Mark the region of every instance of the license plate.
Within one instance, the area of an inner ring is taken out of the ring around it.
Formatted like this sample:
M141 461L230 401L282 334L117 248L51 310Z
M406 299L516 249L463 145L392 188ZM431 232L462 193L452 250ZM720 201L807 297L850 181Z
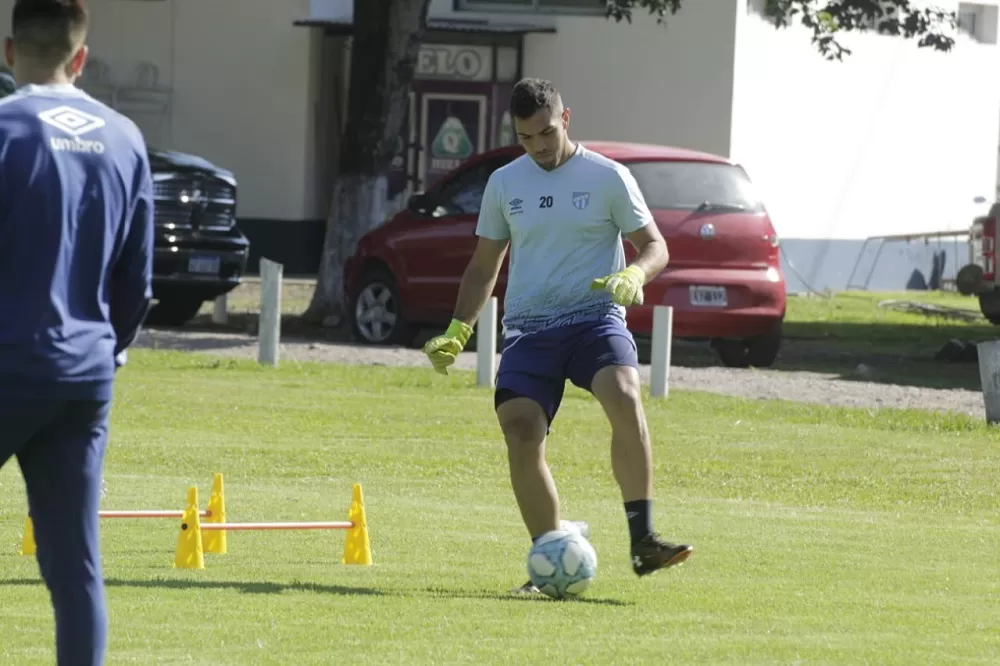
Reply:
M728 304L727 293L725 287L708 286L690 286L689 291L690 301L692 305L704 307L726 308Z
M220 270L220 258L216 257L190 257L188 263L188 271L192 273L205 274L212 274L217 275Z

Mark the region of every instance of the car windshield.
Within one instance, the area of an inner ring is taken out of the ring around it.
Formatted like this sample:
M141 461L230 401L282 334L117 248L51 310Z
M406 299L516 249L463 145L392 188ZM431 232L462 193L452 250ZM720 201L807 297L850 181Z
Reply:
M712 210L725 209L758 212L763 210L762 203L757 196L749 179L740 167L728 164L688 161L664 161L625 163L636 179L650 209L657 210Z

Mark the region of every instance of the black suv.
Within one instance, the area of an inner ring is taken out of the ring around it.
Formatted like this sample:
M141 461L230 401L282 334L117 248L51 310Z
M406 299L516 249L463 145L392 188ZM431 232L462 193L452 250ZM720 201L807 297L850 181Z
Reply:
M153 295L156 302L145 323L153 325L181 326L194 317L204 303L230 291L239 285L247 263L249 242L236 225L236 181L232 173L196 156L147 147L154 183L156 233L153 272ZM16 91L16 83L9 68L0 66L0 99Z
M181 326L194 317L204 303L230 291L239 285L247 263L250 243L237 226L235 217L237 186L233 173L194 155L148 148L154 184L156 232L153 272L153 295L156 302L147 319L147 325Z

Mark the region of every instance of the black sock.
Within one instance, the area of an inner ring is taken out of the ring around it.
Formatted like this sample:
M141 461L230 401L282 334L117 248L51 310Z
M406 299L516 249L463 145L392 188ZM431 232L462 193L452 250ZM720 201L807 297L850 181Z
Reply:
M651 500L635 500L624 504L625 511L627 516L630 535L632 546L640 541L652 532Z

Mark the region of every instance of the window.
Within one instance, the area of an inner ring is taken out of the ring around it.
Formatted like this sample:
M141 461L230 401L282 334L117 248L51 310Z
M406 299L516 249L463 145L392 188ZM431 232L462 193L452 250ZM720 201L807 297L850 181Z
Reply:
M493 160L479 164L460 173L440 189L437 196L439 203L438 207L434 212L434 217L457 215L477 215L480 211L482 199L489 176L497 169L512 160L513 156L504 156Z
M572 14L604 14L606 4L605 0L455 0L455 9L470 11L499 11Z
M665 161L661 162L639 162L626 164L636 179L649 207L655 210L693 210L706 203L722 207L733 207L752 212L762 212L764 208L743 168L733 165L703 162Z

